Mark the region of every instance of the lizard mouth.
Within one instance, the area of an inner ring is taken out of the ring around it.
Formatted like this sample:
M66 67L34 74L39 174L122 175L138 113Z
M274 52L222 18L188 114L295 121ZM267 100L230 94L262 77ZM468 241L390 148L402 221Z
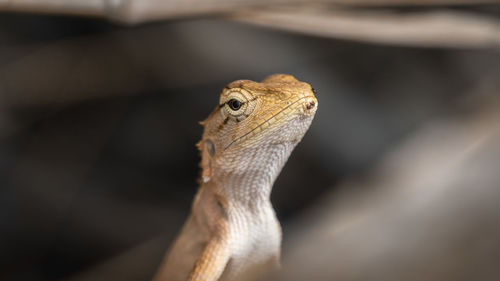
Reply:
M280 110L269 118L260 123L256 126L246 133L230 142L224 149L225 150L227 149L235 143L243 139L248 138L261 131L256 131L264 125L264 124L268 124L274 120L275 120L281 115L287 113L291 109L297 111L298 114L293 115L305 116L309 116L314 114L316 110L317 106L317 101L314 96L310 95L305 97L300 98L289 104ZM302 101L305 101L300 108L296 104Z

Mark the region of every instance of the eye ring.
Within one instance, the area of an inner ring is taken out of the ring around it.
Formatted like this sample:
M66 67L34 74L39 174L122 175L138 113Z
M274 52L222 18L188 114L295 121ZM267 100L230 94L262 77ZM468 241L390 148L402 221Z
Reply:
M245 102L240 102L240 101L234 98L231 98L227 103L227 104L231 110L236 111L237 111L241 108L244 103Z
M244 89L239 88L235 89L233 88L222 92L220 98L219 104L222 109L222 113L225 119L227 117L233 120L240 122L247 118L253 111L256 106L257 102L255 100L253 95Z

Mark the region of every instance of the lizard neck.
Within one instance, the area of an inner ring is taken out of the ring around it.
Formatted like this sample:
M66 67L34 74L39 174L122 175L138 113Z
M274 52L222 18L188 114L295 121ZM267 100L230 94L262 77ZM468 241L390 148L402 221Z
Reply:
M219 195L226 199L229 204L238 207L253 207L265 204L269 204L272 186L277 177L288 158L296 143L286 142L285 143L271 144L264 147L252 148L241 148L249 150L245 155L252 155L246 159L236 159L229 154L225 158L216 159L215 167L214 171L215 175L211 180L215 187L215 192Z

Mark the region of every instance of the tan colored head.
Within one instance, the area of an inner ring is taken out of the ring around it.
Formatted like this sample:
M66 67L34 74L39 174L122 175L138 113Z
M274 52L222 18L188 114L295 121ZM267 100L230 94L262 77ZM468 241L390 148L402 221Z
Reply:
M248 80L238 80L231 83L224 88L220 96L219 104L206 120L202 122L204 129L203 137L198 146L202 152L202 159L203 177L207 180L215 169L221 168L226 170L231 169L230 165L237 166L233 168L240 171L242 159L247 163L259 155L258 151L282 147L290 151L286 154L285 161L292 149L301 139L309 127L317 108L317 102L313 90L309 84L299 81L290 75L278 74L268 77L260 83ZM252 168L249 162L245 167Z

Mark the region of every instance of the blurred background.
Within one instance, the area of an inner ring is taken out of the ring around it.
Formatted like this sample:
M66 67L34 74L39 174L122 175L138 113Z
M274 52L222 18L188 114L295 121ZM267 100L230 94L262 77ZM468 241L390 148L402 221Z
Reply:
M216 105L221 88L235 79L260 80L273 73L289 73L316 88L319 108L311 128L296 149L275 184L272 199L283 228L283 271L271 280L500 280L500 109L500 4L495 1L412 0L234 1L202 0L184 1L118 1L0 0L0 280L149 280L187 216L197 185L199 156L195 145L203 132L198 122L206 117Z

